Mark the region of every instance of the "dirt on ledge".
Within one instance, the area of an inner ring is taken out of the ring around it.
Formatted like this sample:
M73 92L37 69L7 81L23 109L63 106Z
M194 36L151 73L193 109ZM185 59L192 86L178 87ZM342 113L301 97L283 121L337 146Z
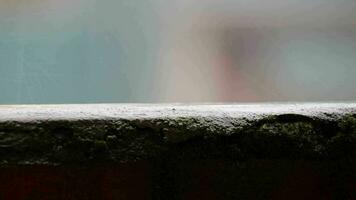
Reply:
M173 156L177 159L224 159L235 160L258 159L302 159L321 160L354 158L356 154L356 104L338 104L323 103L319 104L278 104L202 105L146 105L112 104L84 105L44 105L22 106L0 106L0 165L17 165L40 164L53 165L83 163L96 163L124 162L144 160L158 160L166 156Z

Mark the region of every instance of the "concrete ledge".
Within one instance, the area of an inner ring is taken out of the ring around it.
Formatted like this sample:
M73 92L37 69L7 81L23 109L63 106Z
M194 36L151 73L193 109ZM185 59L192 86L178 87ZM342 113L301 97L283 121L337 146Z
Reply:
M107 162L114 161L125 162L159 157L171 148L181 145L188 146L183 149L190 157L222 157L231 156L235 159L256 157L263 158L288 158L293 157L318 159L353 155L354 151L338 152L346 148L344 143L353 141L356 133L356 104L255 104L233 105L120 105L63 105L21 106L0 106L0 164L52 164L92 162ZM188 152L190 148L194 148L194 152Z
M15 180L12 184L21 185L23 197L14 198L9 191L13 186L8 184L0 188L0 199L26 199L29 195L23 180L36 180L37 185L35 190L44 191L48 182L73 184L82 189L73 190L52 186L56 194L65 193L75 199L92 199L79 196L81 192L94 195L93 199L272 199L349 199L356 196L353 192L356 184L356 103L309 103L307 104L255 104L221 105L129 105L122 104L80 105L66 105L0 106L0 181ZM106 180L102 184L109 188L106 192L116 198L108 198L92 194L88 182L73 183L73 179L84 179L88 177L89 182ZM135 186L137 182L141 196L129 189ZM127 184L116 183L118 179L125 180ZM45 199L40 196L35 192L34 199ZM82 175L73 175L74 170ZM53 199L72 199L67 197ZM136 181L129 182L134 176ZM142 174L137 177L132 174ZM19 170L23 176L18 175Z

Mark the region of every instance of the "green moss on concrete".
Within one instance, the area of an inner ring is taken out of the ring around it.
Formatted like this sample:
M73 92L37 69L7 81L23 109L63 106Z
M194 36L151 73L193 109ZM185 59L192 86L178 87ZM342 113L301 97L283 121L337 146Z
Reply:
M347 188L350 179L356 179L356 115L352 113L347 113L342 115L328 115L328 117L308 116L295 114L267 115L253 119L241 118L237 119L229 118L182 117L172 118L136 119L76 120L60 120L23 122L9 121L0 123L0 162L2 166L15 165L60 165L77 164L94 165L106 163L127 162L133 162L141 160L149 160L154 169L152 174L153 182L153 199L184 199L191 189L205 183L198 180L196 175L211 176L210 183L222 199L267 199L271 197L272 193L284 184L287 175L297 171L300 164L307 163L308 167L325 177L324 181L333 185L324 190L332 191L334 199L353 199L353 195Z
M354 157L356 153L354 146L356 142L356 120L355 115L349 114L339 118L327 119L297 115L288 115L266 116L266 117L234 124L229 122L229 126L220 126L216 123L212 123L215 119L189 118L130 120L94 120L60 121L14 122L10 121L0 123L0 149L1 163L8 164L17 164L21 163L30 164L42 163L49 164L96 162L122 162L157 158L164 153L176 151L182 154L177 157L186 157L191 159L204 158L227 158L236 159L259 158L287 158L320 159L346 157Z

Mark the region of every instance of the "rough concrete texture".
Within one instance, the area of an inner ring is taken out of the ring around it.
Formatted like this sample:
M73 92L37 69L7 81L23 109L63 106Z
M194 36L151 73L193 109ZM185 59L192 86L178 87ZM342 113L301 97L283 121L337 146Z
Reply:
M176 199L350 199L356 199L356 103L307 103L305 104L249 104L227 105L123 105L113 104L91 105L54 105L0 106L0 180L3 184L0 188L0 199Z
M353 156L356 152L352 146L356 140L356 103L308 103L304 104L259 104L213 105L183 105L179 104L167 105L115 104L81 105L35 105L13 106L0 106L0 164L53 164L95 162L108 162L115 161L122 162L158 158L173 149L180 148L180 156L197 159L204 158L227 158L235 159L258 158L303 158L322 159L341 156Z

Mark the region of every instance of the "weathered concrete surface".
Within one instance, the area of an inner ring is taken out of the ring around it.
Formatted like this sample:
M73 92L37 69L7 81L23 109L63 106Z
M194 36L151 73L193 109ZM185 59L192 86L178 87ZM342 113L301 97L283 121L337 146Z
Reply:
M185 117L204 118L219 118L224 121L232 118L236 121L247 119L254 119L263 117L267 115L296 114L308 116L312 117L329 118L333 115L343 115L356 112L356 103L271 103L267 104L263 103L259 104L248 103L248 104L182 104L99 104L45 105L0 105L0 121L15 121L58 120L70 120L117 119L115 120L125 119L129 120L136 119L172 119Z
M215 105L161 105L117 104L81 105L35 105L13 106L0 106L0 164L56 164L78 162L100 161L104 162L113 161L124 162L158 157L173 147L180 145L186 145L191 142L197 143L182 151L187 151L191 148L198 148L195 153L187 153L191 156L210 157L214 154L218 157L238 153L235 157L255 156L260 157L287 157L291 156L320 158L331 156L341 149L331 149L343 140L353 141L356 127L355 119L356 109L356 103L308 103L304 104L259 104Z
M119 104L85 105L56 105L0 106L0 183L0 199L241 199L355 199L356 171L356 103L307 103L305 104L255 104L221 105L141 105Z

